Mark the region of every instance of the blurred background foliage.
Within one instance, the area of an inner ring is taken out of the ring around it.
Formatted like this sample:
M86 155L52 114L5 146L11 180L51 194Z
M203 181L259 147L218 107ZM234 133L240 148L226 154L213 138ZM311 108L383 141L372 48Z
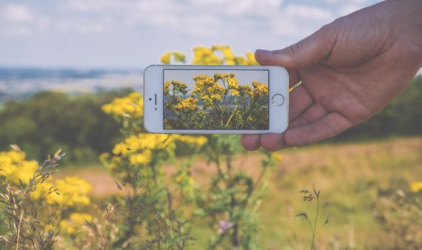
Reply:
M49 152L53 152L59 148L68 153L65 163L96 162L100 153L110 151L117 138L121 135L121 128L116 121L101 110L101 106L117 97L125 95L132 91L128 90L71 96L63 93L51 92L41 92L23 101L11 101L4 104L0 111L0 151L8 150L10 144L17 144L27 153L30 158L43 159ZM417 76L401 95L381 112L369 120L357 126L330 140L331 142L361 141L399 136L422 135L422 84L422 76ZM187 154L181 149L177 149L178 154ZM177 55L176 62L180 59L181 55Z
M52 92L41 92L36 94L28 99L21 101L12 101L5 103L4 107L0 110L0 151L8 150L10 144L17 144L21 146L22 150L26 152L30 158L43 159L50 153L60 149L66 152L68 156L65 161L75 163L82 162L97 161L99 154L106 151L110 151L113 144L113 140L120 135L120 126L115 120L103 112L101 107L115 98L127 94L131 90L124 90L117 92L104 92L96 94L87 94L74 96L70 96L64 93Z

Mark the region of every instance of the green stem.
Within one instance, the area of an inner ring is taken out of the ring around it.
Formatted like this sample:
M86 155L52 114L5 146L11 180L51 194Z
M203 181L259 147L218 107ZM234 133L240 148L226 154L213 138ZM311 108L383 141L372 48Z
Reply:
M234 109L233 110L233 111L226 124L225 127L227 127L232 119L234 115L237 110L237 104Z
M316 214L314 224L312 236L311 249L312 250L314 249L314 245L316 233L317 223L318 218L319 214L319 199L317 196L317 203Z

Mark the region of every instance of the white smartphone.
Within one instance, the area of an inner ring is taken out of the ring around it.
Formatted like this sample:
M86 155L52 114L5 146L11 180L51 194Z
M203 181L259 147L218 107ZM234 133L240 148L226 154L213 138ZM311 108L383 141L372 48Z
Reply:
M157 133L202 134L248 134L281 133L285 131L288 125L289 88L288 71L282 67L274 66L208 66L186 65L151 65L144 70L144 126L148 132Z

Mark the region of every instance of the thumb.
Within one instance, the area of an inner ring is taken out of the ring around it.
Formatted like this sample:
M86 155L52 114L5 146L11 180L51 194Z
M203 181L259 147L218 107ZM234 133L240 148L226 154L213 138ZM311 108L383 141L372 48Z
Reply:
M310 36L293 45L280 50L269 51L267 50L256 50L255 55L256 59L260 65L278 65L290 69L298 69L305 68L324 60L327 59L335 43L335 35L331 31L330 26L325 26Z

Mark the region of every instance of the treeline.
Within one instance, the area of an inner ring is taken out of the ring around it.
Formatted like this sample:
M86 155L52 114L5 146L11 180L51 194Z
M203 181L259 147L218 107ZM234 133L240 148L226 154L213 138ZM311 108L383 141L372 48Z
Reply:
M49 154L53 153L59 148L67 153L66 161L75 163L79 162L96 161L100 153L110 151L121 135L119 124L101 110L101 106L109 102L116 97L128 94L130 90L125 91L71 96L62 93L44 92L39 93L24 101L15 101L6 103L0 111L0 151L9 150L11 144L17 144L28 153L30 158L42 160ZM357 140L379 138L391 136L401 136L422 135L422 77L416 77L402 94L385 109L368 121L343 133L331 141Z
M107 92L96 94L89 94L72 96L61 93L51 92L41 92L24 101L15 101L7 102L0 112L0 151L10 150L10 144L17 144L28 153L29 157L42 161L49 154L61 149L68 154L64 161L73 162L79 162L96 161L101 152L110 151L120 134L120 126L113 118L103 112L101 108L103 104L107 103L116 97L125 95L130 91L123 91L119 92Z

